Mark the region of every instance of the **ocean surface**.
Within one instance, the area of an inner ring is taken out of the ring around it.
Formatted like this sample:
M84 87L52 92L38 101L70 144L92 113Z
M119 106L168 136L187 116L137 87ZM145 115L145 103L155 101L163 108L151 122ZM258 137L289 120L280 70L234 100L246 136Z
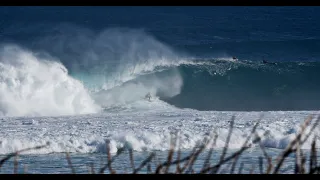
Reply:
M139 163L148 153L155 152L164 157L168 153L172 133L178 132L183 155L188 153L207 134L215 131L219 134L216 145L217 149L224 148L232 116L236 116L234 127L229 146L231 152L241 148L252 128L259 118L263 117L257 129L259 135L268 134L261 139L262 145L270 151L277 152L283 150L299 131L301 123L308 117L319 113L320 105L320 11L319 7L217 7L164 7L102 7L22 7L2 7L0 9L0 157L21 149L48 144L45 148L24 152L20 157L19 172L23 170L23 164L28 164L28 173L70 173L64 153L69 151L75 167L79 167L79 174L88 172L87 164L94 161L99 168L99 159L105 159L106 148L105 141L109 140L112 155L127 144L136 152ZM252 164L258 164L257 157L261 155L260 150L254 147L245 154L246 161ZM1 168L1 173L13 173L13 159ZM122 168L121 164L128 164L128 160L125 156L117 165ZM302 148L310 149L311 139ZM149 92L152 100L144 98ZM320 132L317 127L315 134Z

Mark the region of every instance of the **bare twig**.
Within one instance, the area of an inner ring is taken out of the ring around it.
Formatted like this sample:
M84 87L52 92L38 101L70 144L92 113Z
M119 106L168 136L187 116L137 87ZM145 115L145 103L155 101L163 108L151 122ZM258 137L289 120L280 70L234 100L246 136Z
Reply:
M244 147L239 150L233 154L224 159L221 163L217 164L214 166L206 168L202 170L201 169L201 173L205 173L209 171L213 171L212 170L217 168L219 165L219 167L223 164L233 159L241 154L246 150L250 148L252 146L246 146L248 147Z
M153 164L154 162L155 167L159 167L161 164L160 160L157 156L157 155L156 153L154 157L153 160L154 158Z
M100 170L104 167L103 163L104 161L102 156L100 159L100 164L99 168Z
M194 163L202 151L204 150L205 146L206 145L201 145L203 146L200 146L199 150L192 156L189 162L190 162L189 165L188 171L186 172L190 172L192 169Z
M259 168L260 174L263 174L263 157L260 156L259 159Z
M195 154L197 151L196 150L197 146L196 145L193 149L193 150L190 155L182 159L187 161L185 163L184 165L181 169L181 173L187 168L190 163L190 162L192 158Z
M111 153L110 146L110 142L108 139L106 142L107 156L107 167L109 168L109 172L112 174L115 174L115 171L112 169L111 162L112 164L111 159Z
M95 164L91 163L90 162L91 174L95 174L94 165Z
M209 151L205 161L202 169L206 168L210 166L210 161L211 157L214 147L216 144L217 139L218 137L218 133L217 135L216 131L214 131L214 136L213 143L212 143Z
M230 126L227 138L225 144L225 145L223 149L222 154L221 154L219 163L220 165L223 160L227 152L228 148L232 133L233 129L234 122L235 118L235 116L232 116L230 123ZM218 166L214 169L213 169L212 173L215 173L213 174L217 173L220 167L221 166Z
M23 173L26 174L27 174L28 168L26 164L24 165L24 169Z
M239 169L238 174L242 174L243 166L244 168L244 164L243 161L240 165Z
M285 158L289 156L292 152L294 152L293 148L300 139L305 130L307 126L310 122L312 120L312 116L309 116L302 125L300 132L297 135L295 139L291 141L283 152L279 155L277 159L277 163L273 173L274 174L278 173L279 170L283 163Z
M255 165L253 163L250 171L250 174L254 174L253 173L255 169Z
M262 150L263 154L267 160L268 165L266 170L266 174L269 174L271 171L273 166L272 165L272 159L267 153L264 147L261 142L260 140L259 145L260 149Z
M171 164L172 158L174 153L174 149L176 144L176 135L175 137L171 136L170 145L170 149L169 151L167 160L168 164L165 169L164 172L165 173L167 173L169 168Z
M230 123L229 133L228 134L225 145L223 149L223 151L220 158L220 162L223 160L227 152L229 145L229 144L231 137L233 129L234 124L235 116L232 116Z
M68 164L69 168L70 167L72 174L75 174L75 170L72 165L71 159L68 152L66 152L66 157Z
M152 172L152 171L150 163L149 162L147 166L148 174L151 174Z
M295 174L301 173L301 168L302 170L301 164L301 160L302 160L300 156L301 155L300 150L301 150L300 147L300 143L298 142L296 146L297 146L297 150L295 154L296 154L295 158L296 156L295 170Z
M18 160L18 155L16 155L14 159L14 174L17 174L18 172L18 162L17 158Z
M213 173L217 172L216 168L221 166L222 164L227 162L238 156L243 153L243 152L251 147L251 145L247 145L252 135L255 133L256 129L258 126L262 118L262 115L258 120L257 122L252 129L252 130L249 136L248 136L246 140L242 146L242 148L229 156L226 158L221 162L220 162L214 166L206 168L201 170L201 173L205 173L209 171L212 171Z
M304 150L300 149L301 163L301 174L305 174L305 168L306 158L303 153L303 151Z
M181 151L181 137L179 136L178 150L177 155L177 161L178 163L176 165L176 173L179 174L181 173L180 163Z
M316 138L314 138L311 146L312 146L311 150L310 157L309 173L312 174L314 173L314 170L317 165L317 158L316 143Z
M144 160L138 168L134 170L133 174L135 174L141 170L146 164L150 162L155 155L155 154L153 151L148 158Z
M92 174L90 169L90 165L88 163L87 166L88 174Z
M313 125L309 132L302 141L301 144L304 144L310 136L314 130L318 125L320 121L320 115L318 115L318 116L315 123ZM311 116L310 118L310 122L312 120L313 116Z
M237 156L235 157L230 170L230 174L233 174L234 171L238 160L239 156Z
M172 160L171 165L174 165L182 162L189 161L193 155L195 153L192 153L192 154L186 157L179 160L173 161ZM162 168L163 167L168 165L169 164L168 162L164 162L164 163L158 165L155 173L157 174L161 172L160 171ZM183 168L181 171L182 173Z
M100 174L105 173L103 172L107 169L105 168L109 168L109 170L111 174L115 174L116 172L116 171L112 169L111 164L119 155L123 153L126 147L125 146L121 148L119 148L116 154L112 158L111 156L110 147L109 143L111 142L107 140L106 142L107 152L107 164L102 167L99 172Z
M188 170L186 171L189 172L192 170L194 162L195 162L198 157L203 151L207 146L212 138L209 139L206 135L202 142L198 150L198 152L197 150L191 158L188 164L189 166Z
M134 160L133 155L133 151L130 147L128 150L129 151L130 165L131 163L132 173L135 169Z
M180 158L177 160L170 163L172 165L178 164L182 162L187 161L181 169L179 169L179 173L183 172L185 168L187 168L188 165L190 160L191 160L192 156L194 156L194 155L196 151L197 146L195 146L192 151L190 155L180 160ZM158 174L160 173L161 169L165 166L169 165L169 163L167 160L166 162L159 164L156 169L155 173Z
M27 151L40 149L45 147L48 146L48 142L46 145L38 146L30 148L23 149L15 152L13 153L8 154L7 156L0 160L0 168L1 168L3 164L11 158L23 152L26 152Z

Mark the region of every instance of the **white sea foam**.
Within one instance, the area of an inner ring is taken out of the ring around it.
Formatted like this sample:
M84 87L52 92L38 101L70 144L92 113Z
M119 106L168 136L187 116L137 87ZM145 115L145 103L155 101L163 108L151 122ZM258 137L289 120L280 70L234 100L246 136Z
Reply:
M51 59L44 59L29 51L14 45L6 45L0 48L0 115L5 116L18 116L61 115L66 115L90 113L98 112L98 108L90 97L87 91L81 83L68 75L68 70L60 63Z
M160 107L158 103L157 110L150 108L144 111L138 111L135 109L129 109L122 111L90 115L55 117L11 118L1 118L2 129L0 133L0 153L5 154L17 150L43 144L50 143L48 147L38 150L26 152L31 153L42 154L60 152L73 152L84 153L105 152L105 140L110 140L111 152L115 153L118 149L126 144L130 145L135 151L139 151L168 150L171 134L173 132L179 132L181 147L184 150L191 150L197 143L203 139L204 135L216 129L218 136L216 147L220 148L224 147L229 129L229 122L232 115L236 115L234 131L231 137L229 148L234 149L240 148L251 131L252 126L256 123L261 114L265 114L263 119L257 130L260 135L268 131L267 136L262 139L262 144L266 147L278 148L282 149L286 147L291 140L299 130L299 127L305 118L316 112L216 112L212 111L208 112L203 112L187 109L182 110L169 108L171 107L164 104ZM312 138L302 147L306 149L310 148ZM320 133L317 128L314 133Z

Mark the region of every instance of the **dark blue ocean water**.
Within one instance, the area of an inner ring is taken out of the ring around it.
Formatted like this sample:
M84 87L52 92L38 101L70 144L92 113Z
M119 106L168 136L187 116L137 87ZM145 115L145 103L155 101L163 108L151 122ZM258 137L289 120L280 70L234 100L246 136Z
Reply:
M45 52L59 59L67 68L73 77L85 76L89 77L95 72L103 72L105 78L113 76L112 71L113 67L125 67L137 63L150 62L154 54L160 57L169 59L173 56L185 57L203 62L210 61L211 65L205 66L187 66L183 65L172 67L181 73L183 78L183 86L180 94L173 97L159 97L175 106L206 110L314 110L320 108L320 84L318 79L320 75L320 26L319 22L320 16L319 7L220 7L215 7L0 7L0 41L2 45L13 44L35 51ZM226 62L214 62L220 58L230 58L235 55L242 63ZM262 64L263 59L272 62L277 62L277 65ZM94 79L87 78L90 85ZM164 74L173 69L168 68ZM158 71L157 76L163 76ZM132 44L139 44L133 48Z
M273 61L311 61L318 60L320 55L319 48L320 26L318 22L320 16L319 7L215 7L124 7L112 7L0 7L0 13L1 41L8 40L31 43L35 38L42 37L51 31L56 26L63 23L88 28L93 31L102 31L109 28L116 28L121 27L142 29L151 34L162 42L174 47L201 57L225 53L236 56L241 59L260 60L263 58Z

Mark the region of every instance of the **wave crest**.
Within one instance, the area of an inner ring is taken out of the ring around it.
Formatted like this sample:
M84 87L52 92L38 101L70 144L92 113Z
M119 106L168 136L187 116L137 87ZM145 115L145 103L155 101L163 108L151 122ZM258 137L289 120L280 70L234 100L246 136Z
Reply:
M3 45L0 50L0 114L3 116L13 116L64 115L68 115L90 113L98 112L98 107L91 98L84 86L77 80L68 75L68 70L60 63L55 60L44 59L29 51L14 45Z

